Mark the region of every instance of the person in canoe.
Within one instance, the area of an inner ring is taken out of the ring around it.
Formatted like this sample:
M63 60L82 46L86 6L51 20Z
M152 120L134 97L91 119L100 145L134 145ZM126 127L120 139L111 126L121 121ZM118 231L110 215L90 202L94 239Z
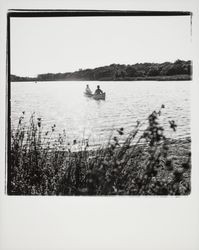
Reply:
M95 95L98 95L103 94L103 91L101 90L99 85L97 85L97 89L95 91Z
M89 95L92 95L92 92L89 86L90 85L86 85L85 93Z

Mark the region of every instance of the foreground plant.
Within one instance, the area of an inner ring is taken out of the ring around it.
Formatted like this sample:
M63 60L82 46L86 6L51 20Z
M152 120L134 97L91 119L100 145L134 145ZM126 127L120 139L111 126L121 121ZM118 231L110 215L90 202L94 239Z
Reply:
M81 143L74 140L72 144L79 144L79 151L73 152L71 148L71 144L67 142L65 130L56 140L51 140L57 126L52 126L51 131L43 132L42 123L42 119L32 115L28 126L23 122L25 113L19 119L18 127L12 131L11 142L11 159L10 174L8 193L18 195L186 195L190 193L190 179L191 155L188 149L184 150L182 155L177 156L180 152L180 141L173 142L165 137L164 133L164 129L159 122L159 118L165 106L163 104L160 109L149 115L145 121L138 122L127 135L124 128L120 128L115 131L117 135L111 137L106 145L95 150L90 149L89 141ZM174 121L169 121L171 129L175 132L177 127ZM139 136L141 130L147 121L148 124ZM123 137L127 138L121 143Z

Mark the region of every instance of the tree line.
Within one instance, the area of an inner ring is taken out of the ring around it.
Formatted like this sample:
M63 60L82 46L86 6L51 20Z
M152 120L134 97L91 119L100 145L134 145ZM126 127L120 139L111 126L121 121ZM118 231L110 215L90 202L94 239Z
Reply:
M186 61L182 60L177 60L173 64L172 62L156 63L137 63L132 65L120 64L112 64L108 66L99 67L92 69L80 69L74 72L58 73L52 73L38 74L36 78L30 77L22 77L14 75L11 75L10 80L13 81L67 81L74 80L97 81L114 81L149 80L191 80L192 69L192 65L190 60Z

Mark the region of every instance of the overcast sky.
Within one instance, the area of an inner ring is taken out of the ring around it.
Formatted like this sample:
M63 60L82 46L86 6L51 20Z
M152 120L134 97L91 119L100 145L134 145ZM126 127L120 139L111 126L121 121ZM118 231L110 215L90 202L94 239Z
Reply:
M191 56L190 50L191 46L190 23L190 16L179 16L175 17L79 17L25 18L11 18L11 73L16 75L25 76L34 76L41 73L46 73L71 72L79 69L94 68L100 66L109 65L113 63L126 64L131 64L143 62L155 62L174 61L178 59L190 60Z

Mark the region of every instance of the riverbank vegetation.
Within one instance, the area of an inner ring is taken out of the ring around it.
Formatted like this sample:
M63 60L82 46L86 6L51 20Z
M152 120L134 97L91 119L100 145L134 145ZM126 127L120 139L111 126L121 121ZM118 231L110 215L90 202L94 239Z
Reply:
M145 121L137 121L136 125L132 127L132 131L126 135L125 128L119 128L115 131L117 135L110 138L106 145L100 147L93 151L88 142L79 144L79 151L72 151L72 145L66 141L66 131L55 140L51 140L52 136L56 129L56 125L52 126L51 131L44 131L41 118L32 115L28 125L24 121L25 111L21 116L16 129L12 129L11 136L11 145L9 156L7 191L9 195L188 195L191 190L190 180L191 168L190 138L174 140L165 137L164 133L164 129L160 123L159 119L165 106L163 104L160 109L154 112L147 117ZM170 129L175 133L177 126L174 120L169 120ZM147 124L139 137L138 135L143 127L144 122ZM119 142L124 135L126 139L123 143ZM77 144L76 139L71 144Z
M88 81L134 81L153 80L164 81L191 80L192 68L191 61L176 60L174 63L169 62L159 63L139 63L131 65L119 64L112 64L108 66L93 68L95 69L80 69L74 72L58 73L50 73L40 74L36 77L22 77L14 75L11 75L11 81L77 81L81 80Z

